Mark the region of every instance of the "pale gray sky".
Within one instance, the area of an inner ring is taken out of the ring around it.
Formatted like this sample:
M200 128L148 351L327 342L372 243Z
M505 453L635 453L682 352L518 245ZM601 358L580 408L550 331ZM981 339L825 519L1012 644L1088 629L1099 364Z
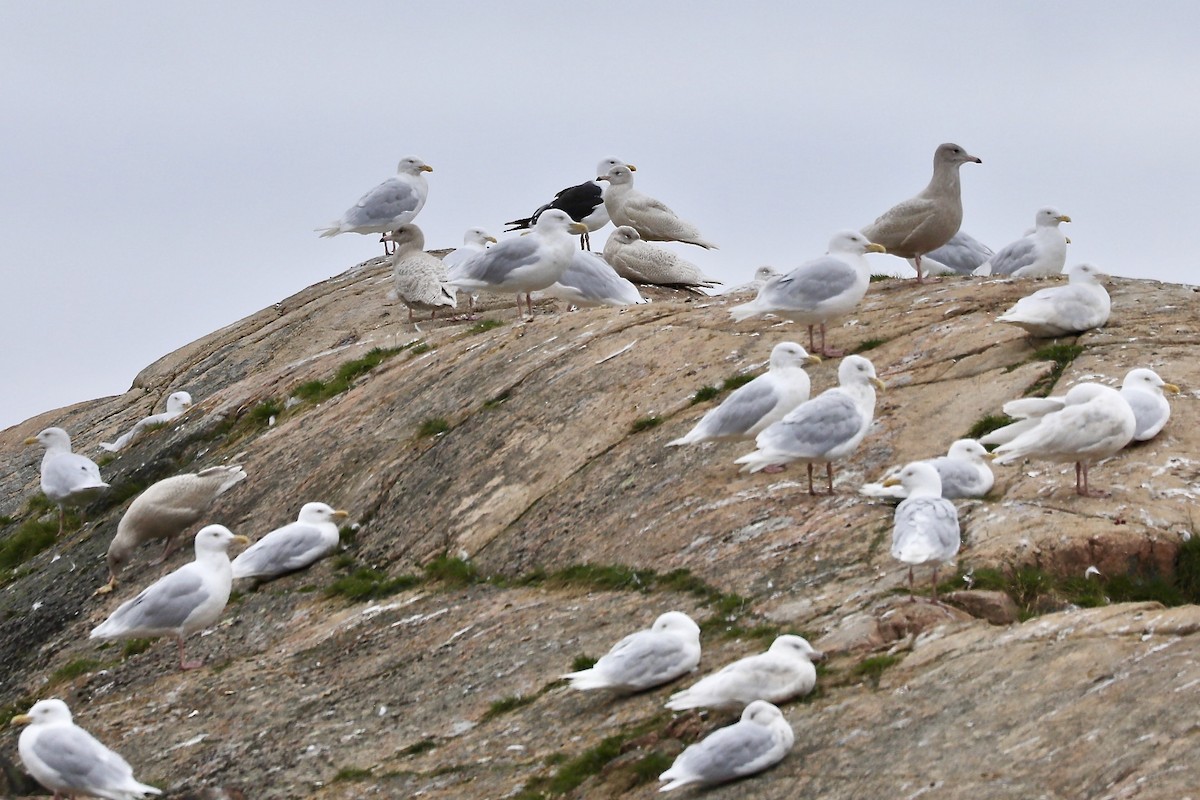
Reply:
M1088 260L1114 274L1196 284L1200 271L1190 240L1200 173L1200 103L1195 102L1200 56L1192 39L1200 18L1195 3L1021 2L547 2L189 2L37 3L0 0L0 101L5 121L0 160L1 259L7 311L0 316L1 428L67 403L124 392L141 368L174 349L381 252L376 236L317 237L313 229L334 219L411 153L432 164L429 200L417 220L431 248L457 246L463 229L478 225L499 233L505 220L526 215L561 188L589 178L598 160L611 154L637 164L636 186L672 206L722 249L676 248L717 278L740 283L761 263L787 269L824 251L831 232L866 224L926 184L936 144L954 140L985 162L963 167L965 229L997 249L1029 228L1037 207L1054 204L1071 216L1068 264Z

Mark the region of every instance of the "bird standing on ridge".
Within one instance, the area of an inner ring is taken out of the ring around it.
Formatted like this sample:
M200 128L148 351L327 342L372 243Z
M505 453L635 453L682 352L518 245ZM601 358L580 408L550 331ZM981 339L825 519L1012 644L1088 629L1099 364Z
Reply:
M982 163L981 159L969 154L961 147L952 143L944 143L935 150L933 175L928 185L916 196L894 206L861 231L867 238L884 246L890 254L915 261L918 283L924 283L921 259L925 254L946 244L960 228L963 215L959 169L966 162Z
M114 452L121 450L143 431L153 426L163 425L181 415L192 406L192 398L189 392L179 391L169 395L166 402L166 410L162 413L150 415L137 422L134 427L111 443L102 443L98 446L107 451Z
M604 187L599 183L597 178L559 191L553 200L539 207L530 217L506 222L505 232L509 232L531 228L536 222L541 213L552 208L560 209L566 212L573 220L584 224L588 229L581 234L581 249L591 250L589 234L605 226L610 220L604 201ZM604 175L614 166L625 166L631 171L636 171L636 167L612 156L600 161L597 167L597 175Z
M1068 239L1060 228L1060 223L1071 221L1070 217L1051 207L1043 207L1035 213L1035 227L1033 232L1003 247L989 259L972 272L977 276L1010 276L1016 278L1031 278L1050 277L1061 273L1065 262Z
M915 462L908 465L897 475L883 481L883 486L902 485L908 496L895 508L891 550L892 557L909 565L910 600L915 601L913 570L915 566L932 563L932 600L937 603L937 582L938 564L951 561L962 543L957 511L954 504L942 497L941 480L934 466L926 462Z
M616 165L597 177L597 181L606 181L610 184L604 195L605 206L614 225L632 227L645 241L679 241L710 249L717 249L716 245L702 238L696 226L681 219L668 207L660 201L634 189L632 172L626 165Z
M40 469L40 487L45 496L59 507L59 536L63 533L65 521L65 505L76 503L98 490L105 489L110 486L101 479L98 464L85 456L72 452L70 437L64 429L52 426L25 440L26 445L41 444L45 449Z
M414 219L425 204L428 193L428 185L423 173L433 171L431 167L415 156L407 156L399 162L396 175L386 180L368 192L340 218L324 228L316 229L322 237L330 237L349 232L362 234L387 233ZM385 254L391 254L385 243Z
M430 312L430 319L435 319L438 307L456 307L456 293L453 286L446 282L447 270L442 260L424 251L425 240L423 231L413 223L407 223L384 235L381 240L393 242L396 246L392 256L393 293L407 307L409 323L414 321L413 311Z

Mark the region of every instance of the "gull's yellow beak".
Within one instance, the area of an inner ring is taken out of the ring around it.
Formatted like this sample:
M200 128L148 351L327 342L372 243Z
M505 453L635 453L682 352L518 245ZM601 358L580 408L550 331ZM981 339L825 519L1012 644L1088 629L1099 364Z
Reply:
M886 388L886 384L881 380L876 377L871 377L870 382L880 391L884 391Z
M636 166L635 166L631 164L626 164L627 168L632 172L637 170Z
M241 535L236 535L232 538L234 542L237 542L243 545L248 545L251 543L249 538L245 536Z
M1068 223L1072 221L1070 217L1064 214L1059 216L1054 219L1059 222L1068 222Z
M999 457L999 454L995 452L989 452L984 456L988 461L994 460Z
M572 222L568 228L569 232L576 234L588 233L588 227L584 223L578 222Z
M883 486L887 487L900 485L902 482L898 478L893 476L885 479L882 483Z
M867 247L866 252L871 253L885 253L887 252L886 248L882 245L877 243L872 243Z
M38 443L37 437L29 437L24 440L24 445L31 445Z
M487 236L486 238L485 236L485 241L493 243L497 243L498 241L495 237L491 236Z
M21 714L13 717L10 722L10 725L24 725L32 722L32 717L27 714Z
M817 355L809 354L805 359L805 363L809 365L814 365L822 363L821 357Z
M433 168L427 164L420 167L420 171L427 172L432 172Z
M1177 394L1180 392L1180 388L1176 385L1171 383L1165 383L1162 388L1165 391L1172 394Z
M332 516L337 519L343 519L349 516L348 512L344 510L335 510Z

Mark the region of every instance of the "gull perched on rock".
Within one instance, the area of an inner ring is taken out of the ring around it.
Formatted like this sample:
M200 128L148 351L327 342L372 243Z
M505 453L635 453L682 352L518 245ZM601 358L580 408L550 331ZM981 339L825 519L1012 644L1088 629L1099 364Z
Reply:
M1033 232L1003 247L993 256L973 271L975 276L1010 276L1016 278L1031 278L1050 277L1061 273L1066 259L1067 238L1059 226L1063 222L1070 222L1071 218L1052 207L1043 207L1035 213L1035 227Z
M856 231L844 231L834 235L829 244L829 253L805 263L782 276L767 280L753 301L732 307L729 313L736 322L756 315L769 313L808 326L810 348L823 356L841 356L841 351L830 350L826 345L826 323L852 311L864 297L870 284L870 265L865 257L866 253L883 253L884 248ZM818 351L814 344L814 328L820 325L822 345Z
M918 195L893 207L861 231L869 240L883 245L888 253L907 259L914 259L918 282L924 282L921 260L924 255L946 244L959 229L963 214L959 169L966 162L982 163L980 159L970 154L957 144L945 143L937 148L934 155L934 170L930 183Z
M143 431L154 426L163 425L181 415L192 406L192 398L189 392L179 391L169 395L166 402L166 411L158 414L149 415L136 423L134 427L111 443L102 443L98 446L107 451L114 452L121 450Z
M994 255L992 249L983 244L970 235L960 230L944 245L924 255L921 260L924 275L959 275L968 276ZM909 263L916 269L916 259L908 259Z
M707 441L752 438L809 398L811 382L803 366L820 363L821 358L810 355L800 344L783 341L772 348L768 371L735 390L718 406L707 412L687 435L669 442L666 446L678 446Z
M138 546L155 539L165 539L163 561L177 548L184 531L203 517L219 496L245 479L247 475L240 465L210 467L199 471L166 478L152 485L134 499L118 524L117 532L109 546L106 557L110 576L109 583L97 590L97 594L108 593L117 586L119 574Z
M826 464L829 494L833 492L833 462L850 454L863 439L872 422L876 398L875 389L883 390L884 384L876 376L873 364L863 356L851 355L842 360L838 371L839 385L799 405L780 420L761 431L755 439L757 450L739 458L734 463L744 464L742 471L756 472L765 468L796 461L808 465L809 494L815 494L812 479L814 463Z
M333 552L339 544L339 529L336 521L348 517L347 511L334 509L325 503L311 502L303 505L296 521L271 531L237 556L232 562L232 578L253 578L267 580L306 568Z
M721 283L704 275L699 268L668 250L645 241L633 227L622 225L614 230L607 239L603 251L605 259L620 276L636 283L698 291L701 287L708 288Z
M745 707L738 723L717 730L701 741L687 747L675 760L671 767L660 775L659 781L670 781L659 790L666 791L696 785L715 785L754 774L773 766L784 758L794 743L794 732L780 710L769 702L756 700Z
M108 639L127 638L145 638L171 635L176 636L181 670L197 669L203 663L199 661L187 661L185 657L185 636L216 623L228 600L232 586L232 573L227 551L232 542L249 543L245 536L236 536L222 525L209 525L197 533L195 541L195 560L164 576L133 598L120 605L112 615L91 632L90 638Z
M1032 425L995 450L997 464L1006 464L1028 458L1076 464L1076 493L1082 496L1091 495L1088 483L1088 465L1117 453L1132 440L1137 427L1135 414L1129 404L1117 390L1095 383L1081 383L1071 388L1064 397L1062 409L1044 414Z
M634 189L632 172L626 165L616 165L597 177L597 181L608 181L610 185L604 194L604 203L614 226L628 226L636 230L642 239L648 241L679 241L710 249L717 249L716 245L704 239L695 226L681 219L668 207L660 201Z
M162 793L159 789L139 782L133 777L132 767L118 754L105 746L84 729L75 724L67 704L58 698L36 702L27 713L13 717L12 724L26 725L18 740L18 751L21 761L32 776L44 787L54 792L54 797L84 795L112 800L132 800Z
M86 456L72 452L70 437L64 429L52 426L25 440L25 445L40 444L45 448L40 470L40 487L45 496L59 506L59 536L63 532L65 520L65 505L73 505L89 496L96 491L110 487L101 479L98 465Z
M412 223L407 223L382 237L382 241L395 242L395 249L392 255L394 294L408 309L410 322L414 321L413 311L430 312L430 318L435 319L437 308L456 306L456 294L453 286L446 283L447 270L442 260L424 251L425 239L422 229Z
M617 273L605 259L587 250L581 250L575 252L567 269L557 281L545 290L544 294L563 300L575 306L622 306L648 303L634 284Z
M611 689L621 692L636 692L669 682L696 668L701 658L700 629L689 616L681 612L672 611L663 614L657 618L651 628L639 631L624 637L603 656L591 668L563 675L570 683L571 687L578 690Z
M1164 382L1156 372L1147 368L1136 368L1127 373L1124 379L1120 393L1134 412L1136 423L1134 441L1146 441L1156 436L1163 428L1169 419L1171 412L1170 405L1163 392L1177 394L1180 388L1174 384Z
M537 209L530 217L507 222L506 232L527 229L535 224L540 214L549 209L556 208L565 211L573 220L584 224L588 229L581 234L581 249L590 249L589 234L603 227L611 220L604 202L604 188L597 178L559 191L553 200ZM614 157L610 157L601 160L597 166L597 175L605 175L614 166L625 166L631 171L636 171L636 167Z
M942 497L941 481L937 471L930 463L914 462L904 467L899 474L884 481L884 486L901 484L908 495L895 509L891 549L892 557L909 565L910 600L916 601L913 589L913 570L915 566L932 563L932 601L937 603L937 573L939 564L949 562L958 552L961 542L961 537L957 511L950 501Z
M1079 264L1068 270L1068 285L1041 289L1021 299L996 320L1024 328L1034 338L1049 338L1078 333L1104 326L1108 320L1111 308L1111 300L1100 280L1107 276L1092 264Z
M742 658L705 677L687 689L673 694L665 705L671 710L684 710L694 708L739 708L758 699L777 704L795 697L809 694L815 686L817 675L812 662L824 658L823 654L812 647L806 639L798 635L787 634L777 637L766 652Z
M586 225L572 221L567 213L559 209L549 209L541 214L528 235L505 240L484 251L475 258L457 266L449 271L446 281L466 290L483 290L495 293L513 292L518 294L518 315L521 315L520 294L525 294L530 316L533 312L531 293L548 287L557 281L570 265L575 250L570 235L586 231Z
M988 462L994 457L977 441L972 439L960 439L951 444L947 455L923 461L933 466L938 473L941 485L941 496L950 499L984 497L994 484L994 476ZM900 499L908 496L906 487L901 482L889 486L882 482L866 484L859 489L864 496ZM896 469L885 478L899 473L902 469Z
M442 257L442 263L447 272L452 269L476 257L486 249L489 243L493 244L497 242L496 238L482 228L469 228L464 234L462 247L453 250ZM477 294L469 294L469 306L472 311L477 300Z
M753 291L757 293L769 279L782 275L780 272L773 267L768 265L758 267L755 271L753 279L746 283L723 289L716 293L722 295Z
M425 204L428 193L428 185L423 173L432 172L432 168L419 158L410 155L399 162L396 175L386 180L368 192L339 219L324 228L316 229L322 237L330 237L349 232L365 234L390 232L414 219Z

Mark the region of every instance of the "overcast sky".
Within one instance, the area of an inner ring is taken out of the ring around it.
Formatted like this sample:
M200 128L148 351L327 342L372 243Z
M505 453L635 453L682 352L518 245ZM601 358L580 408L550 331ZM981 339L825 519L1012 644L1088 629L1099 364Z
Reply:
M376 237L351 234L321 240L315 233L392 172L401 156L417 155L433 166L428 202L418 218L430 248L457 246L468 226L501 232L503 221L528 214L561 188L591 178L596 162L610 154L638 165L635 184L693 222L720 250L675 246L717 279L742 283L762 263L786 269L823 252L833 231L862 227L928 182L935 145L953 140L984 161L963 166L964 229L997 249L1030 227L1037 207L1054 204L1070 216L1068 264L1089 260L1115 275L1200 283L1193 239L1200 161L1199 51L1194 41L1200 10L1193 2L1125 4L1094 2L561 2L158 2L62 3L0 0L0 106L5 111L0 163L0 257L6 310L0 317L0 428L65 404L126 391L140 368L191 341L382 252Z

